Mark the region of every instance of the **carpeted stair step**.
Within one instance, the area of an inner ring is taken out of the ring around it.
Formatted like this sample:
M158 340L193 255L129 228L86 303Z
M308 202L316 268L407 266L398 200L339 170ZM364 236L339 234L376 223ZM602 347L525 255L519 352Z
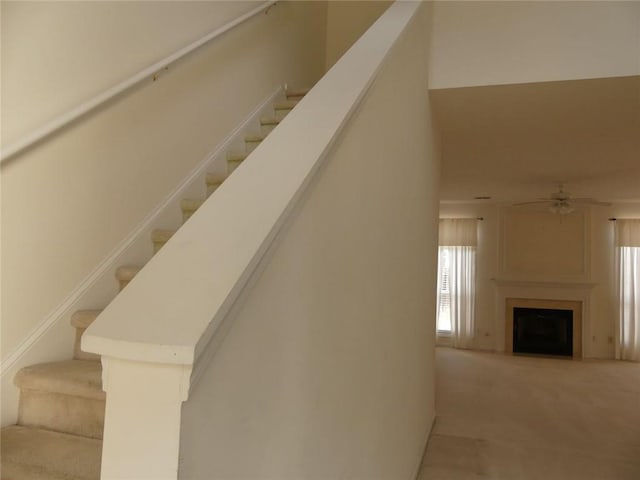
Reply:
M104 421L105 393L102 389L102 368L99 362L84 360L67 360L67 361L38 364L23 368L16 375L14 382L20 390L20 399L18 417L18 424L93 438L102 438Z
M282 100L282 101L274 103L273 105L273 109L277 111L280 110L293 110L293 108L297 105L300 100Z
M183 216L183 223L187 221L195 212L199 208L201 207L205 200L197 199L181 199L181 208Z
M217 174L208 173L206 176L207 196L211 195L224 181L226 177L221 175Z
M153 244L154 250L154 254L158 252L176 232L176 230L168 229L156 229L151 232L151 239Z
M247 153L249 153L253 151L266 137L266 135L249 135L245 136L245 148Z
M233 172L247 157L248 156L247 152L242 154L232 154L228 155L227 160L227 166L229 174Z
M116 271L115 275L117 280L118 280L120 291L123 290L134 277L140 271L141 267L133 266L120 266Z
M102 445L101 440L55 432L47 430L16 425L3 428L1 434L2 480L98 480L100 476Z
M271 132L280 122L281 120L274 116L270 117L264 117L260 119L261 131L262 129L263 134L267 134Z
M310 90L310 88L299 88L297 89L287 89L286 92L286 98L289 99L300 99L306 95Z
M273 105L275 116L278 120L282 120L297 104L300 101L296 99L297 100L288 100L277 102Z
M103 310L79 310L74 313L71 318L71 324L75 329L74 359L81 360L91 360L93 361L100 360L100 356L96 354L85 352L81 350L81 336L88 327Z
M274 105L274 109L275 111L288 110L292 110L299 102L300 101L296 99L294 100L288 100L277 102Z

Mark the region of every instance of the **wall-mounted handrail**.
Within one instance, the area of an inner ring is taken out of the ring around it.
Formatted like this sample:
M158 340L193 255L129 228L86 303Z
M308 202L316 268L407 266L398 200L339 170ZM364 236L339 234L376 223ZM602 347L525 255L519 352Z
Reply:
M86 101L67 112L53 119L2 150L0 158L0 164L54 133L112 99L135 86L146 79L155 79L157 74L167 67L251 18L267 9L278 2L278 0L268 0L253 9L220 27L170 55Z

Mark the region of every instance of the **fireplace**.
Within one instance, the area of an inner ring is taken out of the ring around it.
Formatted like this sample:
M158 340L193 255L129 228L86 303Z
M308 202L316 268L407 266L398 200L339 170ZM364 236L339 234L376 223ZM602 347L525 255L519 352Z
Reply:
M573 311L564 309L535 308L515 307L513 311L513 353L520 353L567 356L571 357L573 353Z
M554 355L578 358L582 358L582 302L559 300L519 298L506 298L506 322L505 349L507 353L526 354Z

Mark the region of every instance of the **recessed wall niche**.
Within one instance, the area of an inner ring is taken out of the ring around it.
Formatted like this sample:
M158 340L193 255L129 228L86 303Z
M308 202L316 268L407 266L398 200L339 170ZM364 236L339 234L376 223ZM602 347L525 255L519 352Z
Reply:
M588 278L588 217L585 211L579 210L567 215L560 215L540 210L533 211L525 210L509 209L502 212L501 233L501 276L514 279L538 280L580 280Z

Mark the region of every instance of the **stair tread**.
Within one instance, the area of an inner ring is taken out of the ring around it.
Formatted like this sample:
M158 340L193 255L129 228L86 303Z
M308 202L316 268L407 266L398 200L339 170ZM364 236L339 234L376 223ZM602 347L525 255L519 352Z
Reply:
M293 109L299 102L299 100L287 100L283 101L277 102L274 105L274 110L286 110Z
M8 480L35 480L44 478L54 480L98 480L100 476L102 441L100 440L41 429L14 425L1 429L2 478Z
M169 240L177 231L173 229L154 229L151 234L152 241L157 242L165 242Z
M218 185L222 183L225 179L224 175L208 173L206 176L206 184L209 185Z
M190 199L186 198L188 199L182 199L181 202L181 209L184 211L194 211L201 207L205 200L199 199Z
M289 98L303 97L304 96L310 91L310 88L296 88L294 89L287 89L286 93L286 97Z
M102 368L100 363L92 360L75 360L38 364L29 366L22 369L17 373L14 379L15 385L22 389L37 390L100 400L105 400L105 393L102 389Z
M116 278L119 280L125 280L129 281L140 271L141 267L135 266L119 266L116 271Z
M103 310L79 310L74 313L71 317L71 325L75 328L87 328L96 318Z
M281 121L281 120L275 117L262 117L260 121L261 125L265 126L270 125L278 125Z
M246 153L240 153L238 154L229 154L227 158L228 163L229 162L239 162L243 161L247 158L248 154Z
M265 135L248 135L246 136L245 137L245 142L250 142L254 143L258 142L262 142L266 137Z

